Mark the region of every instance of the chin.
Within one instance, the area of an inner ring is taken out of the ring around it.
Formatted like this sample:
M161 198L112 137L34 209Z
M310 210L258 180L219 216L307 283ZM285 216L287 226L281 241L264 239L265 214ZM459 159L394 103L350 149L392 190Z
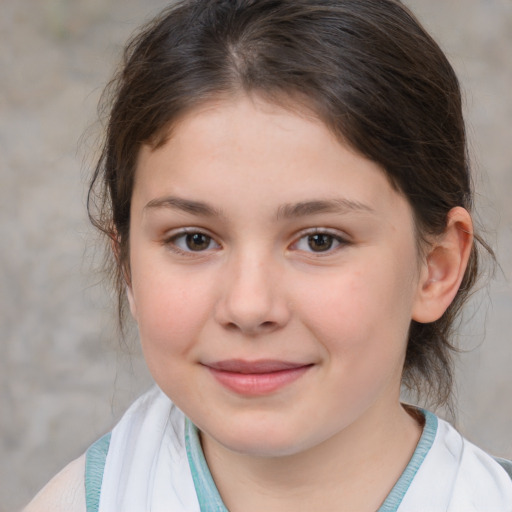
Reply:
M317 444L315 441L305 438L304 435L298 435L290 429L282 428L282 425L276 426L261 425L258 427L254 423L248 427L231 425L229 435L222 429L220 436L210 435L214 440L225 448L241 455L266 458L282 457L293 456L308 449Z

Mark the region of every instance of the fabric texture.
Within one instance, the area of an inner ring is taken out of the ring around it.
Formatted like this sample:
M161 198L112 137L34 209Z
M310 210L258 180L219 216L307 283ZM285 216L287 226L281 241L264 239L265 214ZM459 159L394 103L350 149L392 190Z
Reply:
M210 472L202 449L198 430L187 417L185 431L187 453L195 488L199 503L201 512L228 512L216 487Z
M512 481L512 461L498 457L493 457L503 468L507 473L511 479Z
M111 437L106 436L92 446L87 454L85 483L89 512L227 512L206 463L197 429L169 399L165 394L155 387L136 401L113 430ZM423 433L409 464L378 512L512 512L512 480L507 472L511 462L496 460L466 440L451 425L424 410L425 422Z
M105 463L110 443L111 433L104 436L93 444L88 450L86 454L85 475L86 503L86 512L95 512L98 510Z
M414 479L420 467L431 448L435 439L438 425L438 420L436 416L428 411L422 411L425 418L425 423L422 435L420 439L413 455L407 466L399 479L382 505L377 512L395 512L401 504L403 499Z

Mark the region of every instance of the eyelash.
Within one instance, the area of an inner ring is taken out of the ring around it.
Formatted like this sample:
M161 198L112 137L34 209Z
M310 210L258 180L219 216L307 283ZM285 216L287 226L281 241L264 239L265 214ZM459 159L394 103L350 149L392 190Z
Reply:
M324 228L316 228L314 229L301 232L299 237L290 246L291 250L296 250L314 255L319 257L334 253L343 246L347 246L350 242L338 233ZM212 250L211 244L214 244L213 251L222 248L211 235L197 228L186 228L164 240L162 243L176 253L190 256L208 252ZM188 245L188 237L193 237L198 235L204 237L207 244L203 249L195 250L191 249ZM314 251L309 244L314 240L314 237L322 236L327 237L327 246L325 250ZM299 248L302 243L308 244L308 248ZM179 241L181 241L188 247L180 247Z
M324 228L315 228L315 229L302 232L297 240L290 246L294 249L302 251L300 252L308 253L317 257L327 256L335 252L344 246L348 246L350 242L345 238L339 234L339 232ZM311 249L310 243L315 236L324 236L329 238L328 247L324 250L316 251ZM299 246L300 242L308 244L308 248L300 249Z
M199 229L193 228L186 228L177 233L174 234L163 241L163 244L168 247L173 251L179 254L188 255L200 254L212 250L211 247L212 242L216 246L213 250L217 250L221 247L214 239L212 236ZM184 244L187 244L187 237L192 237L198 235L208 239L208 243L205 249L195 250L189 248L180 247L178 241L182 240Z

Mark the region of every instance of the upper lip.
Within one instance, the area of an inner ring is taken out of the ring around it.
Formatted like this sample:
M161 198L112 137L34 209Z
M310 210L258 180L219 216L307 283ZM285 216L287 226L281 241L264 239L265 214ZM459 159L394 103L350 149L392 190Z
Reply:
M249 374L259 374L270 373L310 366L310 364L277 360L265 359L252 361L248 361L239 359L232 359L228 360L223 360L205 364L205 366L215 370L234 373Z

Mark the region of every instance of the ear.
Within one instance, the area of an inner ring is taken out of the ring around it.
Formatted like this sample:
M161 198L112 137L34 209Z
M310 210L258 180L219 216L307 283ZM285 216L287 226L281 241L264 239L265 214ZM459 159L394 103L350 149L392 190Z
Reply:
M137 319L135 302L132 289L131 279L129 267L129 264L123 262L121 255L120 241L116 231L112 233L111 232L110 237L111 249L113 253L118 267L120 267L126 287L126 293L129 305L130 310L132 315L135 320Z
M126 288L126 292L130 310L132 315L135 320L136 322L137 320L137 314L136 305L133 293L132 286L127 284Z
M413 308L412 320L422 323L428 323L436 321L442 316L457 294L467 266L473 242L473 227L470 214L463 207L454 207L448 214L447 225L445 231L433 241L426 258L422 265L416 298Z

